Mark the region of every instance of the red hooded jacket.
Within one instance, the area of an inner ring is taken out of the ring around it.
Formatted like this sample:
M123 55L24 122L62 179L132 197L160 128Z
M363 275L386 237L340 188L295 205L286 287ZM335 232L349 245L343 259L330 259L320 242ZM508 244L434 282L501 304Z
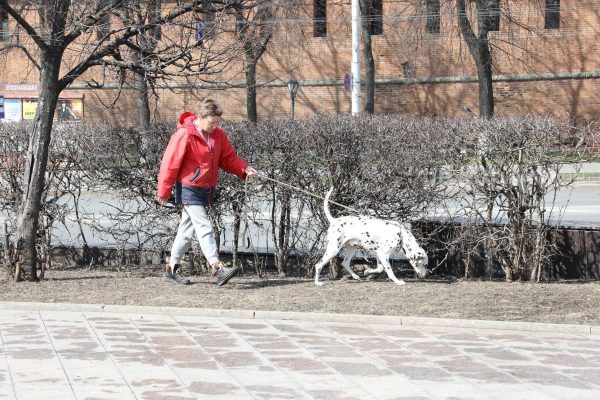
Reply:
M245 168L249 165L239 157L222 128L218 127L210 134L207 143L200 132L196 128L193 121L199 117L190 112L185 112L179 118L176 132L171 137L162 159L158 179L158 188L157 193L158 197L170 197L175 182L179 182L183 185L195 188L213 188L217 185L219 167L235 175L242 179L246 178Z

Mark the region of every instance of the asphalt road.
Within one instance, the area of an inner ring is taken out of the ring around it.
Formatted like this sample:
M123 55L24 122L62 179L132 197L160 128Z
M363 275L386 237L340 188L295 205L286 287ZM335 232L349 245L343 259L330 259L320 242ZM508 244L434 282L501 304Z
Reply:
M588 227L600 227L600 181L593 182L578 182L570 189L564 189L558 192L554 205L552 221L558 222L558 216L563 215L560 219L560 225L579 228ZM108 234L99 234L89 227L90 225L108 227L115 221L105 217L104 213L118 214L113 205L128 210L135 209L135 204L119 205L115 195L110 193L83 192L80 202L81 206L80 215L83 219L86 238L89 246L116 246L115 239ZM79 231L76 215L72 213L65 220L65 226L56 223L54 243L65 245L81 245L80 239L76 237ZM256 227L251 227L251 235L255 238L254 247L261 251L275 248L270 241L268 227L269 214L268 207L264 206L264 218L262 231L257 231ZM172 224L174 229L178 221L174 214L156 229L164 230L165 224ZM437 215L453 216L438 210ZM453 206L449 206L451 215L457 209ZM226 231L225 236L230 239L231 234ZM0 225L3 221L4 217L0 214ZM226 250L227 246L227 240L223 240ZM550 195L546 198L550 201ZM124 220L121 224L127 224ZM227 220L225 227L227 231Z

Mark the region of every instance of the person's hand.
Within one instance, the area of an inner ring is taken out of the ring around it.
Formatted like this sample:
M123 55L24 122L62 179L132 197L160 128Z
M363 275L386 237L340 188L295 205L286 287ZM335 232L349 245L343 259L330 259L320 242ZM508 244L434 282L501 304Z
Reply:
M247 166L249 167L246 167L245 172L247 176L253 176L258 174L257 170L251 166Z
M168 202L169 198L167 197L163 197L157 196L157 202L162 206L166 206Z

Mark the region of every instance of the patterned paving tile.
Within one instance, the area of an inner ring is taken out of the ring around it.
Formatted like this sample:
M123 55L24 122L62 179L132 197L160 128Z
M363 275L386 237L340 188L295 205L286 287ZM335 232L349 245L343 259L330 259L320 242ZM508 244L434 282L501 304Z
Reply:
M0 312L0 399L37 399L42 390L45 398L70 399L308 399L344 400L363 399L511 399L600 399L600 337L591 335L558 334L550 332L507 331L442 327L422 327L376 324L364 324L204 317L198 316L46 311L41 312L5 310Z

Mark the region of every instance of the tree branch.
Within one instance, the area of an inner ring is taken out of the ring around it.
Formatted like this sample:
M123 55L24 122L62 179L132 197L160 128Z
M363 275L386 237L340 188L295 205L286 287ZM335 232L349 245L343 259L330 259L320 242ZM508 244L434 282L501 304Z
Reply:
M34 67L39 70L42 68L33 56L25 46L19 45L11 45L0 48L0 53L5 52L16 49L23 51L23 52L28 59L34 66Z
M9 5L7 0L0 0L0 8L4 9L10 16L14 18L18 25L22 27L25 31L34 41L40 49L44 50L48 48L48 45L31 25L14 9Z

